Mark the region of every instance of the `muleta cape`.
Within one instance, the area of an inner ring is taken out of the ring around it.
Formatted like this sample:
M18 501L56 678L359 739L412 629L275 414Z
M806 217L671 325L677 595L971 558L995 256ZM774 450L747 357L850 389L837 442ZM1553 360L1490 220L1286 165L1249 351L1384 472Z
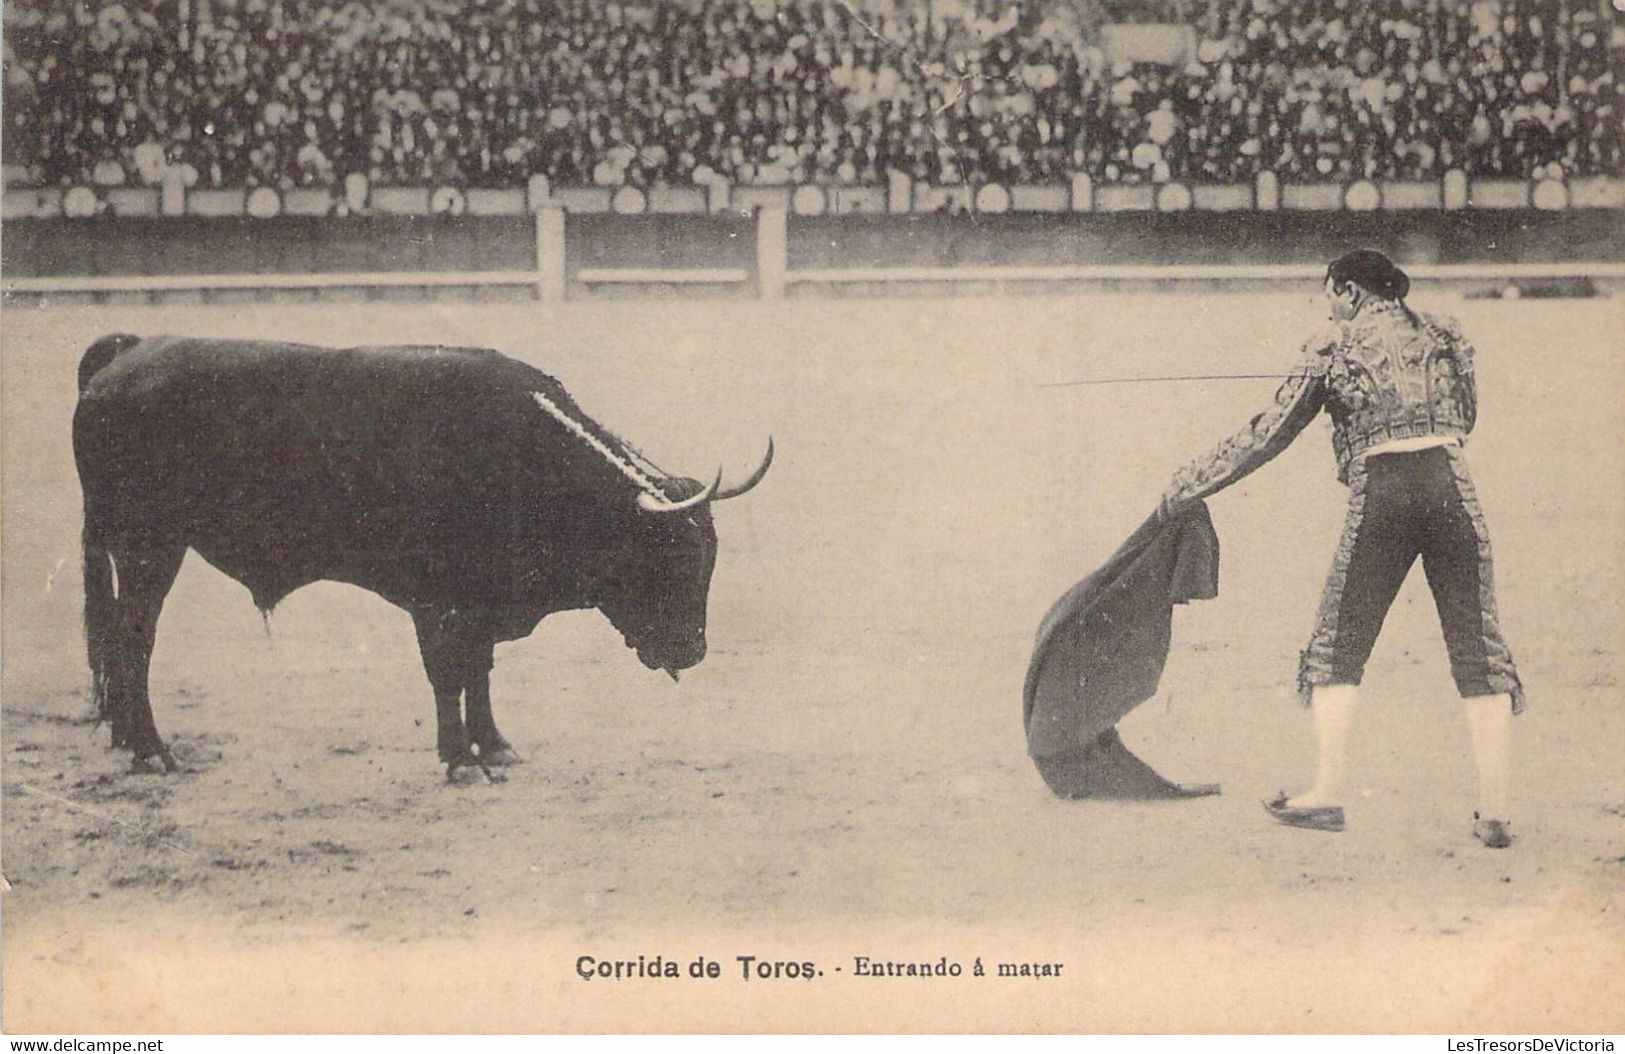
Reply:
M1103 566L1068 590L1051 608L1041 624L1026 679L1023 711L1029 753L1052 792L1062 798L1165 798L1218 794L1217 784L1182 786L1169 782L1126 749L1115 730L1118 720L1155 694L1168 654L1173 604L1217 596L1219 545L1206 504L1198 500L1185 505L1166 520L1155 515L1144 521Z

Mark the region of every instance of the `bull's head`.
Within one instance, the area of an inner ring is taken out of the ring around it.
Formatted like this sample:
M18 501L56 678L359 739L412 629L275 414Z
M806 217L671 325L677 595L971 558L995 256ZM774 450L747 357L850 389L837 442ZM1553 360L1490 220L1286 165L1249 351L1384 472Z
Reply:
M710 504L747 493L763 478L774 456L771 439L762 463L741 485L724 487L720 471L709 487L689 478L668 478L639 494L631 544L626 546L615 581L598 605L648 668L666 671L675 681L679 671L696 665L705 657L708 590L716 558L717 542Z

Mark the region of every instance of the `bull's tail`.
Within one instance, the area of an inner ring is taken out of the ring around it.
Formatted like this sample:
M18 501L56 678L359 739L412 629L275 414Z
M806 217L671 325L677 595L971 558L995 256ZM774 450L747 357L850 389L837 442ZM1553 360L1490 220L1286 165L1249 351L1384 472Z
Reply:
M117 601L116 569L110 551L94 540L92 526L87 522L82 537L84 600L84 628L91 679L92 700L98 721L111 722L116 733L123 728L124 722L114 720L112 682L117 653L116 643Z
M140 342L141 338L128 334L112 334L98 339L86 351L82 357L78 372L78 393L83 394L96 374L121 353Z
M99 523L98 504L87 491L82 542L84 605L83 620L91 682L92 701L98 721L111 722L116 739L120 738L128 722L115 719L117 702L113 686L115 664L118 660L117 633L117 571L110 550L96 539L105 536L104 524ZM97 339L83 354L78 371L78 388L82 397L95 376L120 354L139 343L141 338L127 334L113 334ZM79 423L75 420L75 453L81 457Z

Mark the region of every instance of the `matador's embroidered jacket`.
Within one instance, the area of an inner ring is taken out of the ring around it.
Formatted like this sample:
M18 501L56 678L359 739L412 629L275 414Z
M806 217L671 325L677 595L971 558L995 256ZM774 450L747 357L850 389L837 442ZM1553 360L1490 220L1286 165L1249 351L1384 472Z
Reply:
M1347 484L1350 465L1375 445L1393 439L1433 436L1465 437L1476 421L1476 397L1472 347L1453 318L1408 312L1397 302L1373 301L1353 318L1328 327L1305 343L1300 361L1277 390L1272 405L1208 453L1177 472L1163 498L1171 506L1210 495L1250 474L1283 451L1324 406L1331 417L1339 480Z

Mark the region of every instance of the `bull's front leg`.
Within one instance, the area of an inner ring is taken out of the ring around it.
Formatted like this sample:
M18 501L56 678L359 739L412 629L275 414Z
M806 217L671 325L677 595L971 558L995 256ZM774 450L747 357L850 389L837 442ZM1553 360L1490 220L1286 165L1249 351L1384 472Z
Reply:
M477 673L484 675L479 666L478 637L454 609L418 609L413 612L423 663L435 697L437 725L437 746L439 758L447 767L447 779L454 782L472 773L493 779L486 765L472 750L470 737L462 717L462 698L465 690Z
M490 677L492 644L485 645L482 669L471 677L465 690L467 729L480 760L490 766L506 766L520 764L523 760L495 726L490 696Z

